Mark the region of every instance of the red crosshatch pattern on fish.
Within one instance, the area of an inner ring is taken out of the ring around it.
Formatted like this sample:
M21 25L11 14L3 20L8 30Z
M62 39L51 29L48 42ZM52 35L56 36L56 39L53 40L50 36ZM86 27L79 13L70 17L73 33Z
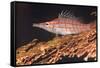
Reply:
M67 10L68 11L63 12L65 11L62 11L61 14L59 14L58 18L56 18L50 21L45 22L38 24L33 24L33 26L41 28L46 30L50 32L52 32L56 34L66 35L69 34L76 34L86 31L90 30L93 24L95 24L95 22L93 22L89 24L84 24L80 19L75 17L73 14L72 12L71 14L71 12Z

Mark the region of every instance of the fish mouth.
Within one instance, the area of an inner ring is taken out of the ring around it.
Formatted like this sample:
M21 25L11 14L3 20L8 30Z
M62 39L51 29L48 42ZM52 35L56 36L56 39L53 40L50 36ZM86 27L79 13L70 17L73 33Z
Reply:
M40 27L40 24L34 24L31 26L36 27Z
M43 28L44 28L44 25L34 23L32 26L34 27Z

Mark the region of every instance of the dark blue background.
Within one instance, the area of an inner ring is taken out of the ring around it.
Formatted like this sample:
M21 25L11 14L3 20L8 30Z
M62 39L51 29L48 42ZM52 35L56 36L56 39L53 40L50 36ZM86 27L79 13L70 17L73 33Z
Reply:
M57 18L58 14L63 10L69 9L73 12L75 16L81 19L86 23L90 23L89 22L94 20L96 18L93 16L88 15L93 11L97 10L96 7L84 6L66 5L59 5L49 4L33 3L25 3L17 2L16 5L15 9L16 25L16 42L17 46L16 47L22 46L21 45L22 43L29 42L33 39L36 38L40 40L41 41L46 41L54 37L54 34L53 34L41 29L33 27L32 26L33 23L41 23L46 21L53 20L55 18Z

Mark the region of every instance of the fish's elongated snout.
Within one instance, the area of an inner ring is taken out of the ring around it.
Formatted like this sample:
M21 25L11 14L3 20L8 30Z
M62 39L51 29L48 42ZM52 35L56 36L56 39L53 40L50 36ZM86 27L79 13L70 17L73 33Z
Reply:
M40 24L37 24L35 23L31 26L35 27L44 28L44 25Z
M31 26L35 27L39 27L39 24L35 24L35 23Z

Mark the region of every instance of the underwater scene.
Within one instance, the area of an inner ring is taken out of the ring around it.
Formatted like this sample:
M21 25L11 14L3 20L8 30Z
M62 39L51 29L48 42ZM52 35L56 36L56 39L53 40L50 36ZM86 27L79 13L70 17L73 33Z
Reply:
M16 27L16 64L17 66L24 65L37 65L56 64L73 63L86 62L90 62L97 61L97 7L95 6L91 6L73 5L53 4L45 3L30 3L20 2L16 2L15 7L16 13L15 11Z

